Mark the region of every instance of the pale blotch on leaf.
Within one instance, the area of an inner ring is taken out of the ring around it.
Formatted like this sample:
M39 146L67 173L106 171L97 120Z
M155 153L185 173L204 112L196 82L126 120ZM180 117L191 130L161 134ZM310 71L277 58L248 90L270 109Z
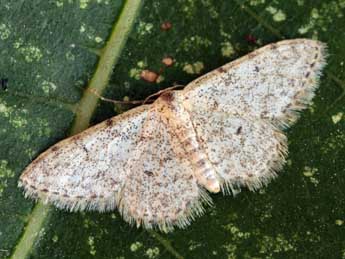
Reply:
M45 94L48 95L52 92L54 92L57 88L57 86L52 82L51 82L44 80L41 84L42 89Z
M202 4L205 8L206 11L207 9L211 18L215 19L219 17L219 14L213 2L209 0L204 0L200 2L202 3Z
M147 67L147 62L144 60L139 61L137 63L137 67L142 69Z
M344 114L342 113L344 112L340 112L336 114L331 117L334 124L336 124L342 120Z
M191 252L192 251L202 246L202 243L194 241L195 240L190 240L188 246L189 244L188 248Z
M2 194L5 189L8 185L8 180L9 178L13 178L15 174L14 173L8 166L8 162L5 160L0 160L0 197L2 197Z
M303 175L307 177L311 177L315 175L314 174L319 170L316 168L312 168L308 166L305 166L304 169Z
M63 0L57 0L55 3L57 7L62 7L64 4Z
M297 0L297 5L299 6L303 6L305 1L306 0Z
M281 234L279 234L275 237L273 237L265 235L258 239L260 241L259 246L259 253L268 255L271 257L275 255L273 254L278 254L282 252L295 251L297 250L295 246Z
M5 105L7 104L5 103L0 99L0 115L4 116L5 117L9 117L10 113L12 112L12 108Z
M92 222L89 218L85 218L83 224L84 228L89 228L92 224Z
M17 49L21 47L19 46L22 46L23 42L23 39L21 38L18 39L18 40L13 43L13 48Z
M239 229L235 224L231 223L227 224L228 225L223 226L223 228L231 233L231 239L234 241L239 241L244 239L248 239L251 235L251 233L249 232L244 232Z
M255 6L260 5L265 3L265 0L251 0L250 3L251 6Z
M85 26L83 23L80 27L79 31L81 32L79 33L84 33L86 30Z
M140 79L140 77L142 69L136 68L132 68L131 70L130 68L129 75L130 77L135 79L138 80Z
M220 24L220 35L226 40L230 40L231 38L231 34L225 31L224 29L224 25L222 24Z
M51 128L49 126L49 122L45 119L37 119L36 122L36 127L38 135L38 136L43 137L41 136L50 137L51 132Z
M137 67L130 69L129 74L130 77L136 79L136 80L140 80L141 78L141 74L143 70L143 69L147 67L147 62L145 60L141 60L137 62Z
M54 243L58 242L59 238L59 237L55 234L52 239L53 243Z
M231 57L235 52L233 45L229 42L225 42L221 43L221 52L224 57Z
M131 244L130 249L132 252L136 252L138 250L143 247L143 243L137 241L137 242Z
M195 3L197 1L193 0L187 0L189 1L182 0L178 0L179 4L180 3L184 5L180 8L182 8L182 12L183 12L186 18L193 18L193 17L197 10Z
M140 21L138 25L137 26L137 32L140 36L144 36L152 33L152 32L154 25L151 23L143 22L145 21Z
M90 249L89 253L94 256L96 253L95 245L94 242L94 238L93 236L89 236L88 240L88 244L90 248Z
M237 252L236 254L237 249L237 245L236 245L232 243L227 243L229 244L226 244L222 246L225 250L227 253L227 258L230 259L236 259L237 257Z
M162 75L159 75L157 79L156 78L156 83L160 83L164 81L165 79L166 78Z
M40 49L37 47L30 44L27 46L20 46L19 45L18 50L24 57L26 62L31 63L35 61L37 62L38 61L43 57L43 55Z
M226 244L222 246L226 251L227 253L228 258L237 258L237 254L236 252L239 246L252 236L250 232L241 231L234 223L230 223L222 227L230 233L229 238L229 243Z
M313 30L313 38L317 36L317 31L320 30L326 32L329 28L333 26L337 19L342 19L344 15L345 8L345 4L344 0L340 0L336 1L324 2L319 9L313 8L310 13L310 17L308 22L300 27L297 31L301 34L304 34L312 30Z
M13 117L12 115L9 121L11 125L15 128L21 128L27 125L28 123L27 119L25 118L27 117L23 117L18 115L14 115Z
M0 38L1 40L5 40L9 37L11 32L9 26L3 23L1 24L0 25Z
M80 4L80 8L83 9L87 8L88 4L89 4L90 0L79 0Z
M95 42L98 43L104 42L102 41L104 40L100 37L99 36L95 37Z
M312 168L308 166L305 166L304 169L303 175L309 179L312 184L316 187L319 183L319 181L315 176L315 175L318 171L318 169L316 168Z
M160 253L160 251L158 247L153 247L155 248L151 248L147 249L145 253L146 255L149 259L153 259L158 257Z
M75 59L75 55L71 52L73 51L67 51L65 55L66 59L70 61L74 61ZM73 44L70 46L73 48L76 46Z
M178 49L179 50L183 50L186 52L188 52L192 50L198 48L196 49L204 48L208 47L212 45L212 43L209 39L201 37L202 36L194 35L196 36L192 36L189 38L185 38L180 45Z
M29 133L25 132L23 132L19 137L20 140L24 142L29 142L31 138L31 135Z
M25 149L24 153L31 159L37 154L37 150L33 150L32 148L29 148Z
M277 22L281 22L285 20L286 20L286 15L283 11L272 6L268 6L266 9L269 13L273 15L273 20Z
M272 203L269 203L265 204L261 211L262 212L260 216L260 221L264 222L265 221L268 219L272 218L272 211L274 210L273 205Z
M335 224L338 226L342 226L344 224L344 220L338 219L336 221L335 219Z
M199 61L196 62L192 64L185 64L183 68L183 72L184 71L189 74L200 74L203 69L204 69L204 65L203 62Z

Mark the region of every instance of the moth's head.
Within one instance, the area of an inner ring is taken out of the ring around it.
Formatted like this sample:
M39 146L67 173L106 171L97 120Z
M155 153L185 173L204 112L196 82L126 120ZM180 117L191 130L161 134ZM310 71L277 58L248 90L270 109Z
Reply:
M170 114L171 112L176 113L174 112L178 112L180 106L181 106L179 102L180 99L177 91L165 91L167 92L163 92L154 104L158 111L162 113L166 113Z
M175 93L172 91L166 91L161 94L154 104L155 104L155 106L161 110L167 109L171 109L174 105L175 97Z
M172 103L175 99L175 92L171 91L165 91L167 92L163 92L159 98L161 102L168 104Z

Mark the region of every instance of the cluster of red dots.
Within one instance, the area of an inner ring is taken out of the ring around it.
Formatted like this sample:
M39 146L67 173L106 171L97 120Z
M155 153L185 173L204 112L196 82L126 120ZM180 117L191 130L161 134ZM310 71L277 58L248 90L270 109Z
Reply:
M159 76L159 75L163 73L165 68L173 66L173 65L175 61L172 57L168 56L166 56L161 61L164 66L160 68L159 72L157 72L147 69L141 71L140 78L145 81L151 83L156 83ZM163 31L167 31L171 29L173 27L172 26L171 22L167 21L165 21L160 25L160 29Z

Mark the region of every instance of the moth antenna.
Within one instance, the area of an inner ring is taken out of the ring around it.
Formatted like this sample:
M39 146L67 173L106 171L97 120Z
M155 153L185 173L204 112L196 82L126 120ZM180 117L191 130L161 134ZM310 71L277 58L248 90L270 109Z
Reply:
M139 104L143 104L146 102L141 100L125 101L115 100L104 97L99 94L96 89L92 88L90 88L86 90L92 93L97 96L97 97L103 101L110 102L116 104L135 104L133 105Z
M151 98L162 95L163 93L171 91L179 88L183 88L185 86L183 85L174 85L174 86L163 89L153 94L148 96L144 101L143 104L146 104Z

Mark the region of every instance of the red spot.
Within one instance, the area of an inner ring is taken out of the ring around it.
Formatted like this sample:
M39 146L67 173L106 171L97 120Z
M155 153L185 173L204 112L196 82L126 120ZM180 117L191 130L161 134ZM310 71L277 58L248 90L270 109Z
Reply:
M257 38L250 34L246 34L248 35L245 35L245 39L248 43L255 44L257 43Z
M174 64L174 60L173 58L168 56L169 57L166 57L162 59L162 63L167 67L169 67L173 65Z
M152 83L156 82L157 79L159 75L155 72L148 70L143 70L140 75L141 79L142 79L148 82Z
M172 24L168 21L166 21L162 23L160 27L162 29L160 30L166 31L170 30L172 28Z

